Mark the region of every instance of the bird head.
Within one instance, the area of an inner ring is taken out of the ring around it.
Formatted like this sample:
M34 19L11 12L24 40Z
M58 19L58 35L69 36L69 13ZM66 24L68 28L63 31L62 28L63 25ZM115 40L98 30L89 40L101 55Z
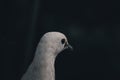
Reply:
M66 37L63 33L57 32L48 32L44 34L40 41L41 47L42 47L46 48L43 50L50 51L56 55L62 51L66 49L68 49L72 50L72 46L68 43L68 41Z

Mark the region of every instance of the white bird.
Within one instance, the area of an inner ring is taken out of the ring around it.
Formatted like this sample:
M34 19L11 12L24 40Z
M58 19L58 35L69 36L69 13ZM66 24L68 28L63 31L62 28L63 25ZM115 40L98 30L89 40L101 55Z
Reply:
M43 35L43 36L38 44L37 48L36 49L35 55L32 62L25 73L24 74L21 79L22 80L55 80L55 70L54 65L56 56L62 51L65 49L69 48L72 49L72 48L69 44L66 37L63 33L57 32L47 32L47 33Z

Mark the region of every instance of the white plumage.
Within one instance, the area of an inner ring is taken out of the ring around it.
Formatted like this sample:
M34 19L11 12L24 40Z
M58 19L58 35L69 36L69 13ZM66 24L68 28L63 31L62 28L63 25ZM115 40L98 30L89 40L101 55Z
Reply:
M59 53L63 50L67 48L72 48L68 43L67 39L64 34L63 34L59 32L49 32L45 34L44 34L37 46L34 58L32 62L25 73L22 77L21 80L55 80L55 72L54 65L55 59L58 54Z

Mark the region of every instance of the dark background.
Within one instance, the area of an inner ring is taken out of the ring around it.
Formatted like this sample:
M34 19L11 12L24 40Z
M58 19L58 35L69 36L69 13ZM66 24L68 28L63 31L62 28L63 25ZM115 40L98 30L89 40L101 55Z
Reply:
M5 8L3 17L9 16L8 17L2 27L1 25L0 34L0 39L1 51L4 55L4 79L0 79L3 80L20 80L20 78L32 60L33 58L36 46L43 34L49 31L59 31L65 34L68 38L70 44L74 47L74 51L70 54L66 54L70 52L65 51L63 52L59 55L58 56L56 60L56 80L112 80L120 80L120 9L119 2L106 1L106 0L102 1L80 0L11 0L6 0L6 2L4 6Z

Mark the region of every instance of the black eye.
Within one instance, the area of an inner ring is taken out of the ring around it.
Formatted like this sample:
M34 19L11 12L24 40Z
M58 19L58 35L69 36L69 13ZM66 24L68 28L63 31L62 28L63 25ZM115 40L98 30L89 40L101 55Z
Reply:
M63 45L65 43L65 39L62 39L61 42Z

